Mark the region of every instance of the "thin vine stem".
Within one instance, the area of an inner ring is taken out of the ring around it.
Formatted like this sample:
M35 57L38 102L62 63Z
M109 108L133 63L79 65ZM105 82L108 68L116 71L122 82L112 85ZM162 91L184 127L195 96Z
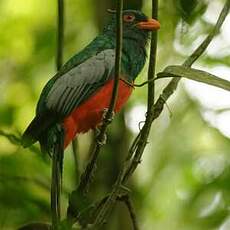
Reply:
M120 172L114 185L112 191L108 197L108 198L102 207L99 211L94 222L93 227L101 227L106 220L113 208L116 202L116 199L124 188L122 184L124 178L126 174L126 170L127 166L126 162L127 162L131 159L131 155L129 153L128 156L125 162L123 167ZM150 54L151 57L150 62L150 66L148 74L148 78L149 80L154 79L155 73L156 58L155 58L157 47L157 41L152 40L151 45L151 52L154 52ZM154 85L152 81L152 85L148 87L149 96L148 95L148 100L152 100L152 98L150 98L150 96L154 97ZM156 17L157 13L155 12L158 11L158 1L153 1L153 4L157 4L152 6L157 8L154 11L153 9L153 13ZM155 102L148 102L149 110L152 108L149 106ZM138 143L142 143L139 141L143 141L141 139L137 139L133 141L135 141ZM153 39L157 39L157 35L156 35L151 38ZM148 116L147 114L147 118L148 120Z
M90 183L93 172L96 165L96 162L102 146L104 143L105 135L107 127L111 122L113 117L113 113L115 106L118 92L119 82L120 68L122 49L122 19L123 1L119 0L118 1L116 15L117 24L116 45L115 69L114 85L113 88L111 100L109 107L104 117L102 126L101 126L99 135L97 136L95 144L93 151L91 155L91 158L87 166L85 171L81 177L80 186L79 184L78 190L83 193L87 191L89 183Z
M90 227L92 229L97 229L101 227L105 223L115 204L118 198L125 189L125 185L129 179L136 169L141 160L144 150L147 144L147 140L150 132L151 126L154 120L159 117L167 101L177 88L180 78L173 78L170 82L164 89L160 96L154 104L153 98L147 114L146 121L138 136L134 141L134 143L129 151L128 157L127 157L115 183L111 192L103 201L103 205L101 205L97 212L97 215L94 222ZM230 1L227 0L220 14L216 24L214 28L206 38L201 44L185 61L182 65L189 67L202 55L215 36L218 32L224 21L229 11L230 5ZM118 15L118 9L117 12Z
M94 147L91 154L90 153L90 158L89 162L86 167L86 168L81 177L79 186L75 192L77 191L82 194L86 193L88 191L88 187L91 181L92 176L96 167L97 158L104 143L105 135L107 127L111 122L113 117L114 111L115 106L117 98L119 83L120 68L122 51L122 18L123 4L123 0L117 0L116 21L117 21L116 40L116 45L115 68L115 73L113 89L110 104L108 109L104 116L102 126L101 124L100 132L96 139ZM70 198L69 202L68 213L67 215L69 220L73 219L76 215L76 209L74 203Z
M137 218L136 212L135 212L133 203L129 195L124 195L126 196L122 196L119 200L123 201L127 208L132 222L133 230L139 230L139 228Z
M132 150L128 153L131 157L134 153L134 156L127 169L126 174L122 182L125 183L135 170L140 161L147 143L148 138L151 126L154 120L159 117L159 116L163 110L165 104L170 97L175 91L181 78L173 78L165 88L164 88L162 93L156 102L147 114L146 121L139 135L138 141L136 141L135 146L132 146ZM186 59L182 65L186 67L191 67L194 62L203 54L213 39L219 31L225 19L228 14L230 6L230 1L227 0L212 31L210 33L196 50Z
M128 180L135 170L140 162L145 148L146 146L152 122L160 115L167 100L173 93L177 87L179 81L178 78L174 78L169 84L163 91L161 95L158 99L155 104L153 104L149 112L148 112L145 124L140 132L137 139L135 139L135 145L132 145L132 151L134 151L134 155L132 158L132 152L129 152L129 156L126 160L120 172L112 190L106 201L99 211L95 222L93 226L100 226L106 221L109 214L113 208L116 201L117 197L119 197L121 192ZM219 30L223 23L228 13L230 4L229 0L227 0L225 4L217 22L213 30L202 43L186 60L183 65L191 66L204 52L212 40ZM98 222L101 225L97 225Z
M150 52L150 58L148 72L148 83L149 81L148 88L148 112L151 108L153 103L154 103L155 93L155 81L154 83L156 65L157 41L157 33L158 35L157 29L156 31L152 31L151 39ZM152 0L152 18L157 19L158 19L158 0Z
M50 193L51 199L51 213L52 225L52 229L58 229L58 226L60 222L60 212L61 214L60 199L61 187L60 176L61 170L59 166L59 156L56 155L58 154L53 154L52 157L52 172L51 191L51 195ZM64 1L62 0L58 0L57 3L57 41L56 62L56 67L57 71L59 71L62 65L63 61L63 51L64 31Z
M56 67L59 71L63 64L63 52L64 34L64 1L62 0L58 0L58 9L57 26L58 24L57 31L57 43L56 60Z

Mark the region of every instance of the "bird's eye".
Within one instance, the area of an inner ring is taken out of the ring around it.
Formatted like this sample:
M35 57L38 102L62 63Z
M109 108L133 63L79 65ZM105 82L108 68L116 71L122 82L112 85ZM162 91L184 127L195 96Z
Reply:
M133 22L135 20L135 16L133 15L124 15L123 18L124 21L127 22Z

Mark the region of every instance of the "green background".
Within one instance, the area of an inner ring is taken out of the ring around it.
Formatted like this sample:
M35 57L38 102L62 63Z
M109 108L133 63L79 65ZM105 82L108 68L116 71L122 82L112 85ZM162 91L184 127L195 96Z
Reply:
M205 108L186 91L182 82L176 93L168 102L168 106L157 121L153 125L146 150L142 161L129 183L132 199L134 203L141 229L153 230L205 230L216 229L225 230L230 229L229 209L230 201L230 177L229 158L230 140L204 119L201 112ZM38 0L0 0L0 130L5 132L20 135L34 116L35 106L43 86L55 73L56 31L56 1ZM14 139L5 137L4 133L0 132L0 199L0 229L14 229L29 222L37 221L50 222L49 197L50 175L50 159L38 152L38 145L32 149L24 149L15 143ZM160 1L159 10L159 19L162 25L159 34L157 66L158 72L170 64L181 64L195 46L194 41L196 37L206 35L212 27L211 23L204 19L203 15L211 1L179 0ZM135 134L130 126L130 115L135 116L132 108L143 108L146 102L147 86L135 90L129 102L123 111L114 120L108 131L108 143L102 150L94 179L91 185L90 195L92 199L97 200L110 191L129 146ZM115 1L101 0L97 1L89 0L65 0L65 26L64 59L66 60L85 46L101 31L109 16L106 12L107 7L112 9ZM65 154L62 205L62 215L65 216L68 198L68 194L75 188L88 157L88 152L93 136L91 132L79 137L78 167L76 169L75 160L69 147ZM131 226L128 213L123 204L118 204L105 228L111 230L122 229L129 230ZM199 66L210 68L220 65L229 67L230 61L229 56L220 55L215 57L206 55L199 60ZM143 1L125 1L125 8L142 8L147 15L151 15L151 0ZM159 94L168 80L161 80L156 83L157 95ZM137 80L140 83L146 80L146 67ZM183 45L183 53L176 49L175 42ZM217 18L219 11L213 11L213 17ZM223 4L222 0L215 0L219 4Z

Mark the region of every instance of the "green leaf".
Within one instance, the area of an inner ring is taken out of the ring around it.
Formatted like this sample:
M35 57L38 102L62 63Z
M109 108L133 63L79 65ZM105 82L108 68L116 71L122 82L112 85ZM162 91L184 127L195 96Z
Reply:
M225 80L216 76L205 71L199 70L192 68L182 66L178 66L174 65L176 66L170 66L166 67L164 71L157 74L158 80L159 78L172 77L178 77L185 78L210 85L230 91L230 81Z

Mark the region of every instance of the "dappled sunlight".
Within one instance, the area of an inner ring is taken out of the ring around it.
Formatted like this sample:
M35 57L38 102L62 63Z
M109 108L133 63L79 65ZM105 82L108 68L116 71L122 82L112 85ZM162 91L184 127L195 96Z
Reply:
M143 126L146 116L147 107L144 105L137 105L133 107L132 108L127 114L125 118L126 122L126 124L133 133L137 134Z
M217 128L225 135L229 136L229 131L230 117L227 111L230 107L230 96L229 92L223 90L215 87L209 86L202 84L198 84L197 82L185 80L184 82L185 86L191 96L197 100L201 105L201 110L204 117L210 124ZM229 78L230 68L223 66L212 68L208 69L207 67L199 66L200 69L205 69L212 73L217 75L222 78L227 80Z

